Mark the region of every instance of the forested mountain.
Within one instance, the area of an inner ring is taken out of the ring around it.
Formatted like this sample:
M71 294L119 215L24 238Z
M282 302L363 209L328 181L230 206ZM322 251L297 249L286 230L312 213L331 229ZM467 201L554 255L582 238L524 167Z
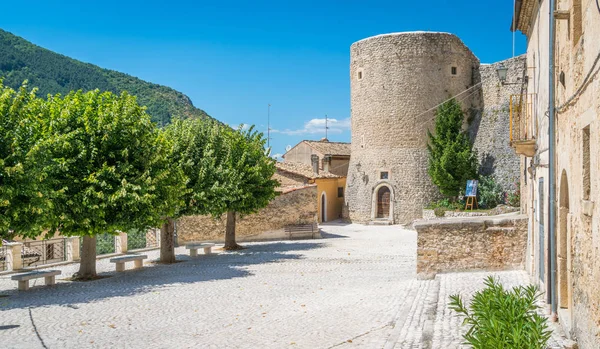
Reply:
M39 88L38 95L44 97L48 94L66 94L72 90L89 90L98 89L117 93L124 90L138 97L138 103L147 106L147 111L160 126L170 122L171 118L176 116L189 117L210 117L202 110L194 107L190 99L184 94L166 86L150 83L129 75L72 59L35 45L22 38L0 29L0 79L4 79L4 85L9 86L15 89L21 86L24 80L29 80L28 86Z

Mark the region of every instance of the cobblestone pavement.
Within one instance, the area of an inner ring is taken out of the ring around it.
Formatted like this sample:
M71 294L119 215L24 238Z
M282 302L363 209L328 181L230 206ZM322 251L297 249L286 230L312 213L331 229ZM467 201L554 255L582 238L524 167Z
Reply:
M32 281L30 292L16 292L16 284L8 275L0 276L0 348L312 348L460 348L460 319L447 308L448 296L458 292L468 297L481 287L488 272L440 274L433 280L416 280L416 233L396 226L374 226L332 224L322 226L324 239L278 242L246 243L243 251L190 258L183 247L177 249L179 263L172 265L158 265L147 261L143 269L117 273L107 259L98 260L98 272L105 278L90 282L71 282L66 280L79 268L76 264L54 267L63 271L54 287L38 287L44 280ZM524 271L494 272L506 286L528 283L528 278ZM158 251L146 251L151 260L158 258Z
M378 227L339 224L324 226L324 239L244 244L248 249L238 252L188 258L184 248L177 248L178 258L184 261L173 265L157 265L146 263L144 269L115 273L114 266L105 259L98 261L98 271L107 278L89 282L72 282L64 280L77 270L77 264L55 268L63 271L55 287L38 287L44 280L31 281L32 288L26 292L16 292L16 283L7 276L0 277L0 309L0 348L43 348L42 341L49 348L278 348L383 347L407 292L415 287L416 233L396 226ZM152 260L158 258L158 251L146 252Z

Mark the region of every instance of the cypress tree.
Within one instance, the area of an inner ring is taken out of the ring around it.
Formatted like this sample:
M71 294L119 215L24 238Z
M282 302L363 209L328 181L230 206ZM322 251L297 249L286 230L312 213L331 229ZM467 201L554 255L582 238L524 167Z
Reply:
M439 189L442 194L451 197L457 197L466 184L467 179L477 179L478 169L478 163L476 151L473 150L473 146L466 133L462 128L464 116L461 106L455 99L451 99L440 106L436 112L435 131L435 135L428 131L429 142L428 146L429 156L429 168L428 172L433 182Z

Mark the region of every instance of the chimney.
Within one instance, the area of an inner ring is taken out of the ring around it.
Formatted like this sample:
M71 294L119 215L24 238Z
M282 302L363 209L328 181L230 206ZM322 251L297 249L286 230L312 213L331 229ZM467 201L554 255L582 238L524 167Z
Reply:
M324 159L323 160L323 171L325 172L329 172L331 163L331 155L325 155Z
M318 175L319 173L319 156L315 154L312 154L311 157L311 162L314 174Z

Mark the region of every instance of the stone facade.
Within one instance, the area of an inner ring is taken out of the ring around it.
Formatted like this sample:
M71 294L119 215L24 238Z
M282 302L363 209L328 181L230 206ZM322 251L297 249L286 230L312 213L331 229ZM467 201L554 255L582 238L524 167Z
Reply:
M518 188L514 185L519 179L520 175L519 158L511 147L509 138L510 130L510 121L509 104L511 96L523 93L525 87L521 84L502 84L498 78L497 69L501 63L508 69L507 82L523 81L526 74L526 59L523 55L493 64L481 64L479 71L480 79L482 85L477 94L478 100L474 111L467 120L469 134L473 142L474 149L477 150L480 166L480 174L485 175L492 175L497 183L507 192L511 192Z
M600 340L600 218L600 107L600 11L595 1L567 0L557 2L555 25L554 87L556 112L555 149L555 225L551 228L549 218L549 156L548 119L549 95L549 12L550 1L523 0L521 8L516 9L516 27L527 36L527 61L529 80L528 88L534 107L524 122L531 127L536 147L534 156L521 158L522 206L529 218L530 239L527 248L527 269L546 294L546 301L556 303L558 320L571 338L576 340L581 348L600 348ZM549 243L553 229L556 243L554 255ZM554 260L555 269L548 263L549 257ZM551 297L553 287L555 298Z
M504 217L476 217L456 219L457 218L417 222L413 225L418 234L417 247L417 272L420 278L432 278L437 273L476 270L506 270L523 268L525 257L525 249L527 241L527 217L522 215L515 215Z
M352 45L350 70L352 115L352 154L348 174L345 217L358 223L377 219L381 212L376 212L378 191L383 185L391 191L390 215L386 219L396 223L406 223L420 217L422 208L441 196L428 174L427 130L434 130L435 106L453 95L462 104L466 119L465 126L479 155L483 174L492 174L506 191L516 189L514 185L519 176L519 157L512 151L507 136L509 132L509 100L511 95L523 92L521 86L500 84L495 68L501 63L480 65L478 60L459 38L451 34L426 32L410 32L380 35L359 41ZM522 79L525 75L525 57L518 57L501 62L509 69L509 78ZM387 172L388 178L381 177L381 172Z
M379 35L352 44L350 69L351 89L352 154L349 167L346 195L347 215L351 221L364 222L379 218L375 208L379 188L388 187L391 196L389 220L395 223L406 223L421 216L422 207L439 197L438 191L428 176L427 130L434 127L434 112L425 112L451 96L456 95L475 84L475 72L479 66L479 61L457 36L445 33L414 32ZM474 97L468 96L462 101L466 109L471 108ZM387 179L382 177L381 172L387 172Z
M238 218L236 224L236 240L241 241L270 240L282 239L287 236L284 232L284 227L287 225L316 223L317 213L317 185L306 186L306 187L290 189L274 199L268 206L257 213ZM223 242L224 238L226 219L225 215L218 220L210 216L186 216L177 221L178 242L181 244L193 241L204 241Z

